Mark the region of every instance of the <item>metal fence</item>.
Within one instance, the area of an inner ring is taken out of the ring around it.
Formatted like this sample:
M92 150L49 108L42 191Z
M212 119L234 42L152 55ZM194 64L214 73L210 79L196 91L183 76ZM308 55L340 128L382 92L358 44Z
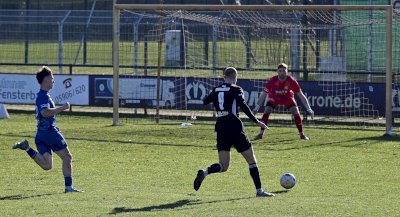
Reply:
M73 65L87 64L98 65L110 65L111 44L112 14L110 11L69 11L6 10L2 10L0 17L0 44L1 48L0 61L3 64L44 64ZM98 42L105 46L92 46Z
M59 65L59 72L63 73L63 66L112 67L112 11L88 10L0 10L0 61L0 65ZM348 49L346 59L353 58L353 66L349 65L348 69L378 74L382 71L384 62L381 57L381 53L384 49L383 41L370 41L374 44L369 51L366 47L360 56L360 49L352 49L352 46L360 41L354 32L364 32L365 37L375 37L365 33L369 29L355 26L342 31L336 31L336 37L329 36L334 31L328 30L323 30L311 32L299 32L299 37L315 40L310 43L315 44L315 48L304 42L302 48L303 54L298 54L303 56L302 63L298 62L298 70L303 72L309 70L319 70L321 60L319 55L328 55L318 51L318 46L329 43L341 44L342 49ZM138 13L124 12L121 16L121 42L129 45L125 53L120 56L121 67L127 67L136 68L141 66L146 68L157 67L151 47L155 44L158 39L156 35L158 19ZM229 53L218 52L219 58L210 59L217 55L212 49L212 44L219 40L227 40L227 38L217 39L212 27L195 21L186 20L182 31L190 33L190 38L195 46L190 45L193 57L202 60L195 63L202 63L199 67L212 68L224 67L229 61ZM284 34L278 27L262 33L268 35L268 40L263 41L266 47L258 47L254 44L252 49L263 49L258 52L259 56L264 54L260 70L273 66L279 60L285 60L285 53L289 46L278 45L283 49L277 49L277 43L274 38L281 38ZM399 26L394 24L394 59L399 60L399 39L396 35L400 34ZM245 50L243 59L247 60L240 67L247 69L255 67L251 63L252 51ZM258 36L250 29L244 29L240 35L255 43ZM232 29L226 28L223 33L228 37L233 37ZM398 61L394 61L394 69L398 70L400 66ZM374 31L383 33L384 29L374 27ZM165 21L168 26L175 29L169 21ZM293 18L293 22L302 22L302 20ZM231 40L240 41L240 36ZM226 16L223 12L219 12L221 17ZM363 58L370 55L374 59ZM345 57L338 52L337 56ZM357 54L351 55L354 50ZM141 50L137 52L138 45ZM364 21L368 21L368 16ZM352 62L347 60L342 62Z

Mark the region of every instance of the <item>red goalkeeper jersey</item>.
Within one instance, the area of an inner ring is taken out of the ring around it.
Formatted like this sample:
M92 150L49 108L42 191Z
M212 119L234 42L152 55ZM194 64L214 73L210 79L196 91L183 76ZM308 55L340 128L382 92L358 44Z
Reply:
M278 76L274 76L269 80L265 86L264 90L267 94L268 92L268 97L269 99L273 99L277 101L286 101L289 99L294 99L294 93L297 93L301 91L301 89L297 81L291 76L287 76L285 80L286 81L281 82L278 78Z

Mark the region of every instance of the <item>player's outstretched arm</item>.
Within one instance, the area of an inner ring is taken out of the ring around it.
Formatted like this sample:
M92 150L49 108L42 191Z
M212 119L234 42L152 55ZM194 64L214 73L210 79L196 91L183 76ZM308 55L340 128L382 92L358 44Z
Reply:
M297 94L300 99L302 103L306 109L308 113L311 117L311 119L314 119L314 111L312 110L306 97L302 91L298 92Z

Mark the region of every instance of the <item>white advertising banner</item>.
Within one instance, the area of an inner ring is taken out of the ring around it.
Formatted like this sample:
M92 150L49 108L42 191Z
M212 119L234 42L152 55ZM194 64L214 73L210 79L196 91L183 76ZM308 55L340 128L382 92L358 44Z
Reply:
M35 74L30 75L26 74L0 74L0 103L17 104L35 104L36 95L40 88ZM55 86L50 92L51 97L56 104L62 104L69 101L73 105L89 105L89 77L86 75L60 75L54 74Z

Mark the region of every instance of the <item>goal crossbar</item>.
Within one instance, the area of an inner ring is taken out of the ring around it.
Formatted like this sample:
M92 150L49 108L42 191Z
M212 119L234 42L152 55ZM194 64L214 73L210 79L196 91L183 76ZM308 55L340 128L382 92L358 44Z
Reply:
M252 11L259 10L263 11L268 10L324 10L328 11L333 10L387 10L393 7L390 5L201 5L193 4L189 5L167 4L163 5L159 4L115 4L115 9L124 10L202 10L207 11L230 10L248 10Z

